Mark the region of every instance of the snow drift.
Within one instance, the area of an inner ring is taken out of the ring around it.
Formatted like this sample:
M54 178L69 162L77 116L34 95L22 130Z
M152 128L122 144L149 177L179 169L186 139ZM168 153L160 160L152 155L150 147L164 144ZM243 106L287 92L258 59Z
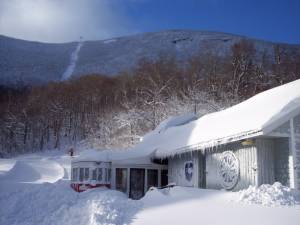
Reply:
M0 177L0 181L3 182L3 181L10 182L30 182L32 183L55 182L64 177L64 170L57 162L47 160L35 161L26 160L28 161L22 161L18 160L10 170L5 174L1 176Z
M167 224L180 225L184 224L195 225L201 224L222 225L226 224L237 225L251 225L255 224L276 225L299 225L300 215L296 197L291 190L279 184L250 189L238 193L185 187L178 187L163 189L151 188L142 199L137 201L128 199L126 195L120 192L103 188L94 189L79 193L73 191L70 187L70 183L62 173L69 170L71 157L64 155L54 150L52 154L48 153L28 155L12 159L0 159L1 178L0 183L0 225L67 225L128 224L139 225ZM262 206L267 202L273 206L286 204L292 207L268 207ZM257 203L252 205L240 204L246 201ZM258 201L261 196L270 195L263 201Z
M1 205L6 207L0 207L0 225L32 225L36 224L43 225L85 225L108 224L126 224L131 223L132 217L140 207L138 202L128 199L126 195L120 192L109 190L104 188L100 188L92 190L79 194L73 191L69 186L69 182L65 181L61 181L56 183L32 184L20 184L12 186L6 183L1 185L0 190L0 201Z
M242 190L238 192L239 196L238 201L241 202L249 204L259 204L269 206L292 206L296 204L299 204L300 200L300 195L299 191L293 190L285 186L278 182L276 182L272 185L266 184L262 185L259 187L250 186L248 189Z

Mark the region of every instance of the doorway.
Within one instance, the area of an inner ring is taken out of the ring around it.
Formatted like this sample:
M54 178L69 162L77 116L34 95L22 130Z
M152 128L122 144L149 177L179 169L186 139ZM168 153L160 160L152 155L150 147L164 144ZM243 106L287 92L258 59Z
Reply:
M127 191L127 168L116 168L116 190L122 191L122 192L126 193Z
M199 182L198 183L199 188L206 188L206 158L205 154L201 153L199 153L198 162L198 171L199 169L198 174L199 174L198 179Z
M147 172L147 189L148 191L150 187L158 187L158 170L152 169L148 169Z
M168 170L161 170L161 187L167 186L168 184Z
M144 195L145 173L145 169L141 169L134 168L130 169L130 188L129 197L133 199L139 199L143 197Z

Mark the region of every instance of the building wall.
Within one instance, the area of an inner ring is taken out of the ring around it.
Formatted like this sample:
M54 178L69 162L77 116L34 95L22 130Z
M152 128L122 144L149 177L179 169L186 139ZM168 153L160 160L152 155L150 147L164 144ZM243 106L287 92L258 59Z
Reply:
M274 175L275 170L274 145L274 139L262 138L256 140L257 156L257 176L258 180L257 181L257 185L268 184L273 184L275 181L275 173Z
M293 125L293 131L294 137L292 138L294 141L294 143L290 143L295 146L291 147L295 151L293 155L294 157L293 164L294 162L294 174L295 178L294 179L295 183L295 187L298 189L300 189L300 115L297 116L292 119Z
M271 134L279 136L289 136L290 134L290 124L288 120L287 122L286 122L277 128L272 131Z
M257 172L256 170L257 166L256 161L257 163L257 152L255 146L243 146L238 142L235 143L232 143L218 148L213 150L214 151L206 153L206 187L210 189L221 189L223 188L220 182L218 170L219 161L221 156L224 151L232 151L235 155L239 161L240 172L238 184L232 190L237 190L241 189L246 188L250 185L255 185L257 178Z
M281 183L286 186L290 186L290 168L289 161L290 163L289 139L287 138L277 138L275 139L274 140L274 159L275 165L274 172L275 180L280 182Z
M190 153L186 153L172 157L169 158L168 165L168 182L170 183L174 183L177 185L181 186L198 187L199 183L199 169L198 164L199 160L198 160L200 152L188 152ZM185 174L185 163L189 162L192 161L193 163L193 175L191 180L190 181L186 179Z
M224 151L233 151L239 162L239 179L236 185L232 190L235 191L249 187L250 185L273 184L276 180L286 185L289 185L289 138L264 138L256 139L253 145L244 146L239 142L232 143L215 148L206 151L205 156L205 187L209 189L223 189L220 181L219 168L220 159ZM201 168L200 161L201 151L183 154L170 158L168 167L169 183L173 182L181 186L203 187L200 182ZM193 178L190 182L185 179L184 163L192 160L194 164L194 171Z

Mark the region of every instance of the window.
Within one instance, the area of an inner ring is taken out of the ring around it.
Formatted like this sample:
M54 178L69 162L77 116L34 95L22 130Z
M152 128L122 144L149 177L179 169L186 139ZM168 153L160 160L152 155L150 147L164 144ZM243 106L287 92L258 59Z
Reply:
M127 169L125 168L116 168L116 189L125 193L127 192Z
M71 180L74 181L75 181L75 168L73 168L72 171Z
M92 174L92 180L97 180L97 169L93 169Z
M148 169L147 172L147 190L151 187L158 187L158 170L150 169Z
M79 181L81 181L82 183L84 176L84 168L80 168L79 173Z
M98 181L102 181L102 168L98 168L98 175L97 179Z
M89 180L89 168L85 168L84 173L84 179L85 181Z
M105 168L105 182L110 182L111 173L111 169L109 168Z
M110 182L111 178L111 170L112 169L108 168L108 180L106 181Z
M108 180L108 168L105 168L105 182L109 181Z
M72 181L77 181L78 179L78 168L73 168L72 171Z

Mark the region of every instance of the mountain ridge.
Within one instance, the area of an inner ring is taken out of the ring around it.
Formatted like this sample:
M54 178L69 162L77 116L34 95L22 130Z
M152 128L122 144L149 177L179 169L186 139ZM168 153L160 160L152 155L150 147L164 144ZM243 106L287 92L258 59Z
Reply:
M257 57L265 53L271 57L273 53L275 45L279 45L284 46L288 53L300 53L300 45L296 44L278 43L250 38L244 36L212 31L180 30L175 29L156 32L150 32L102 40L97 40L85 41L81 49L78 53L78 58L72 74L72 78L76 78L88 74L101 74L109 76L115 76L122 72L129 72L135 68L141 59L152 60L156 60L161 56L171 57L181 64L186 63L190 57L199 54L203 56L207 52L211 51L218 55L225 56L230 54L231 46L243 39L246 39L253 43L257 52ZM46 43L16 39L0 35L0 85L12 86L45 84L51 81L61 81L64 72L70 63L72 53L76 48L78 42L58 43Z

